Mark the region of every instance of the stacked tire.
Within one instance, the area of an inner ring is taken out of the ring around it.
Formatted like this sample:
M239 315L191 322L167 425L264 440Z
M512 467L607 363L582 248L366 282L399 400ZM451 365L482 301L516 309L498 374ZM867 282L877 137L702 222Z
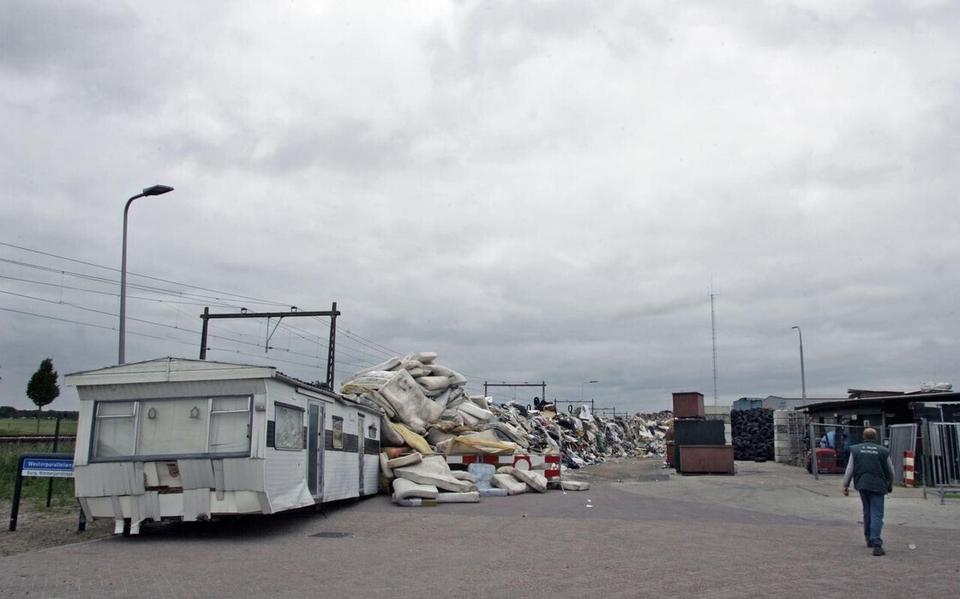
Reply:
M760 408L740 411L736 410L731 413L731 420L735 460L765 461L774 459L774 433L773 410Z

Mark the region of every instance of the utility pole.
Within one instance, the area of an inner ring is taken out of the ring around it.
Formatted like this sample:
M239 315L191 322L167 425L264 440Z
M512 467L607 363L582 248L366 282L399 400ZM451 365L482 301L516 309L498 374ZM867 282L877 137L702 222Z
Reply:
M805 376L804 357L803 350L802 329L798 326L793 326L792 329L797 330L799 337L799 347L800 357L801 373L802 395L802 399L806 401Z
M718 379L717 356L717 338L715 312L715 300L716 294L711 290L709 295L710 299L711 311L712 346L713 379L714 401L714 406L718 406Z

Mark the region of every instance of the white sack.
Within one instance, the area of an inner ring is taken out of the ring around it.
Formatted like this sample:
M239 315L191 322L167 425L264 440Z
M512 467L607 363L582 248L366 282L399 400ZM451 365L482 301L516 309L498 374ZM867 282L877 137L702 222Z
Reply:
M513 475L516 479L520 480L527 484L532 489L540 493L545 493L547 490L547 480L545 476L538 471L530 470L523 470L515 469Z
M392 471L388 466L389 459L386 453L380 453L379 455L380 469L382 474L389 480L394 478Z
M437 503L475 503L480 501L480 494L477 490L472 492L454 493L439 493L437 497Z
M351 378L352 379L374 371L391 371L395 369L400 365L401 361L398 357L393 357L386 361L371 367L362 370L354 374ZM344 385L351 381L349 380L343 383Z
M426 370L423 363L418 360L412 359L405 358L401 361L400 368L409 371L420 371L425 374Z
M386 447L402 447L406 445L404 438L394 429L389 425L385 417L381 416L380 420L381 444Z
M469 414L458 409L457 411L460 417L463 421L465 426L472 428L474 428L481 424L481 420Z
M407 360L416 360L424 364L433 364L433 363L437 357L437 352L415 352L410 354L409 354L402 359Z
M445 410L447 406L449 400L451 396L452 388L447 388L441 392L438 396L434 398L434 402L439 406Z
M435 499L439 493L435 486L422 484L418 484L412 481L400 478L395 478L392 484L394 491L393 497L396 499L407 499L415 497L430 499Z
M450 386L461 387L466 385L467 381L466 377L459 373L455 372L448 378Z
M454 371L444 366L437 364L430 365L431 375L438 376L449 377L454 374Z
M346 394L362 394L369 391L376 391L386 384L394 374L393 372L376 370L370 370L354 376L341 384L341 393Z
M417 464L421 462L423 457L419 452L413 452L413 453L390 459L387 463L387 467L391 469Z
M504 440L513 442L524 448L528 448L530 444L529 439L526 433L520 429L503 422L496 421L488 424L490 430L494 430L501 434Z
M590 489L590 484L586 481L564 480L560 483L562 490L579 491L585 491Z
M448 377L444 376L422 376L417 379L417 382L428 390L433 391L440 391L444 390L450 386Z
M527 486L524 482L519 481L510 474L495 474L491 481L493 486L499 488L506 490L509 495L515 495L525 493L527 490Z
M467 397L471 402L484 409L489 409L490 403L488 400L488 398L482 395L471 395Z
M476 483L477 479L476 475L472 473L467 471L451 470L451 473L455 478L472 483Z
M466 401L458 405L458 410L484 422L494 419L494 416L492 412L481 408L472 402Z
M467 400L467 396L461 387L452 387L450 396L445 407L449 409L455 408Z
M398 478L404 478L420 484L431 485L452 492L466 492L471 490L472 484L468 482L459 480L453 476L443 456L425 456L419 464L394 469L394 475Z
M423 505L424 499L420 498L414 498L404 499L398 498L394 496L392 499L395 504L402 507L419 507Z
M428 430L426 437L427 442L436 447L440 443L453 439L455 435L446 432L435 426L431 426Z
M481 489L478 491L481 497L494 496L500 497L509 495L508 491L505 489L490 487L491 488Z
M406 424L415 432L423 435L426 431L426 425L439 419L443 409L425 397L420 387L407 371L401 370L394 373L389 373L390 377L378 390L396 411L398 420ZM370 373L369 377L377 373Z

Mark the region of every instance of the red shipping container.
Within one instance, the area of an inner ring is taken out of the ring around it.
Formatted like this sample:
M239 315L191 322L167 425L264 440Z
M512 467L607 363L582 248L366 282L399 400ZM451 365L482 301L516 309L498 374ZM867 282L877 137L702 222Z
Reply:
M683 474L734 474L734 451L731 445L715 445L711 446L679 446L679 462L677 470Z
M704 395L698 392L679 392L673 394L673 412L675 418L703 418L705 414L704 409Z

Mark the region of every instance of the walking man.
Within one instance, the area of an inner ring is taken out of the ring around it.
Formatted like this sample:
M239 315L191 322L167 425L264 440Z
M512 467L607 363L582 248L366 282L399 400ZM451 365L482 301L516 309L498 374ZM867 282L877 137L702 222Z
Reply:
M852 478L862 500L864 529L867 546L873 548L873 555L880 556L885 554L882 544L881 532L883 524L885 494L892 492L893 466L889 456L889 450L876 443L877 431L872 428L866 428L863 434L864 442L851 447L851 452L843 480L843 495L849 495L849 486Z

